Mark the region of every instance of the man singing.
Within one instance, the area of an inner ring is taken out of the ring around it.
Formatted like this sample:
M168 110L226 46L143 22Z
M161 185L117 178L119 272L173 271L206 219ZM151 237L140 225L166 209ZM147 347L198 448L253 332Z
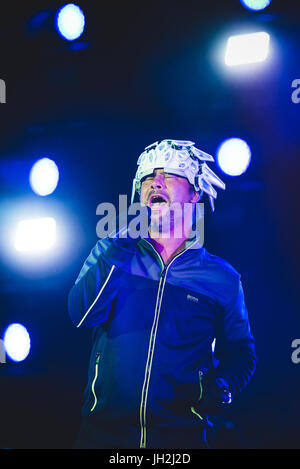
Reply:
M69 314L76 327L94 327L94 339L82 412L82 422L75 448L207 448L206 431L210 416L229 405L234 397L245 387L254 373L256 359L254 341L250 328L240 276L228 262L207 252L198 236L192 236L197 204L204 192L208 195L212 211L217 194L214 185L224 189L225 185L208 166L206 161L213 161L212 157L196 148L193 142L168 139L149 145L139 157L137 173L133 181L132 202L137 192L141 203L151 214L151 223L146 236L137 238L116 236L99 240L89 255L69 295ZM183 208L174 211L174 206Z

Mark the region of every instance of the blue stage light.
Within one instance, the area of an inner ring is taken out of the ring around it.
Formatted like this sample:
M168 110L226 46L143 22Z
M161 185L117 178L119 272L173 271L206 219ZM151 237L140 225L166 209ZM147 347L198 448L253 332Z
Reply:
M59 34L65 39L71 41L79 38L82 34L84 30L85 24L85 17L83 11L76 5L71 3L65 5L59 9L56 15L56 28Z
M230 176L238 176L244 173L247 169L250 163L251 159L251 151L247 143L243 140L239 138L230 138L222 142L217 151L217 163L222 172Z
M31 345L30 338L29 334L26 328L22 324L14 323L8 326L4 334L4 346L6 354L10 357L12 361L19 362L25 360L29 354Z
M237 66L246 64L250 64L258 62L262 62L267 59L269 52L269 47L270 37L268 33L264 32L257 32L255 33L245 34L232 36L227 40L227 44L225 56L225 64L228 66Z
M48 158L42 158L35 163L31 169L29 179L32 190L37 194L41 196L45 196L51 194L56 188L58 183L59 177L59 172L57 166L54 161Z
M271 2L271 0L241 0L242 5L246 8L250 10L259 11L265 9Z
M48 251L55 245L56 237L56 222L54 218L50 217L41 218L19 221L15 237L15 249L20 252L39 255L41 252Z

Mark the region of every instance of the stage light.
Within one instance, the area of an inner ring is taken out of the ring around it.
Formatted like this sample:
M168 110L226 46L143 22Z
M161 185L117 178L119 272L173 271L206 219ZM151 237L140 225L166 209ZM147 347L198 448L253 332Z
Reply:
M85 17L82 10L78 6L71 3L67 4L59 9L56 16L56 28L59 34L65 39L70 41L74 40L78 38L82 35L85 25Z
M31 169L29 179L32 190L37 194L41 196L45 196L51 194L56 188L58 183L59 177L59 171L57 166L54 161L48 158L42 158L35 163Z
M255 63L264 61L268 57L269 49L269 44L270 36L265 32L258 32L254 33L246 34L232 36L228 38L225 56L225 64L228 66L235 66L239 65Z
M34 254L38 254L41 252L51 249L55 243L56 239L56 222L54 218L48 217L40 218L27 220L23 220L18 223L15 239L15 249L19 252Z
M29 334L26 328L22 325L17 323L13 323L7 327L6 332L5 330L3 341L6 354L14 361L17 362L23 361L29 355L31 345L30 338Z
M250 163L251 159L251 151L247 143L243 140L239 138L231 138L222 142L217 151L217 163L222 172L230 176L238 176L244 173L247 169Z
M250 10L259 11L264 9L271 4L271 0L241 0L242 5L246 8Z

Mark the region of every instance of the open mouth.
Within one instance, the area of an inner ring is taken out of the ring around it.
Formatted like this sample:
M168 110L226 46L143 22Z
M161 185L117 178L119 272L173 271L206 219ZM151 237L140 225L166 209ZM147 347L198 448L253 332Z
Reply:
M150 207L153 208L159 207L163 205L168 203L167 199L162 195L155 194L150 197L149 204Z

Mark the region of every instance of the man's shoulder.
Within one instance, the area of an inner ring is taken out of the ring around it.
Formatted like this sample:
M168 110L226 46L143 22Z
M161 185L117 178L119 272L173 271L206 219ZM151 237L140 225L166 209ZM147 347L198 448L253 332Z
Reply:
M198 287L208 292L209 296L217 300L219 304L224 305L228 304L237 293L239 288L240 278L239 272L225 259L209 252L203 248L201 266L197 277L199 281L196 282L197 286Z
M127 237L122 238L118 236L113 236L115 237L108 237L102 238L98 240L95 247L102 253L104 253L110 249L114 248L122 250L126 250L131 252L135 252L138 240L134 239L131 239Z
M94 248L94 253L96 258L100 257L104 261L109 265L114 265L124 269L124 265L128 267L131 263L134 257L136 250L137 241L126 238L112 237L106 237L98 240Z
M208 269L213 269L213 271L217 273L217 272L221 275L234 279L240 278L240 274L232 264L223 258L211 253L204 248L202 256L204 266Z

